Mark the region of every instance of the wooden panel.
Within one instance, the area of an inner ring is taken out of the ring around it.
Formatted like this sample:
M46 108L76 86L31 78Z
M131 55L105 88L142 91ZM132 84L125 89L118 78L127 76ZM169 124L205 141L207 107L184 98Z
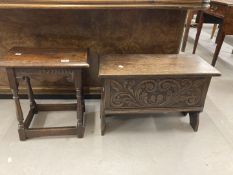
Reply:
M186 11L178 10L102 10L78 11L70 10L68 11L60 10L0 10L0 56L4 55L9 49L15 46L28 47L42 47L57 48L68 47L80 49L90 48L90 69L84 73L84 85L89 88L95 89L101 85L98 79L98 56L103 54L114 53L148 53L171 54L178 53L185 19ZM34 74L32 77L32 85L40 92L56 93L67 92L73 88L69 78L54 74ZM8 83L6 79L5 71L1 68L0 75L0 91L3 92L8 88Z
M67 0L15 0L2 0L0 3L0 8L31 8L50 9L54 8L59 9L96 9L123 8L193 8L202 7L206 5L209 0Z
M126 55L122 55L106 55L100 59L100 68L99 75L101 78L108 77L114 77L119 76L126 77L133 76L131 77L140 76L166 76L170 75L173 76L182 75L180 76L189 75L205 75L203 76L210 75L221 75L215 68L208 64L208 63L198 56L192 55L153 55L149 54L145 55L144 54L140 55L132 55L134 54Z

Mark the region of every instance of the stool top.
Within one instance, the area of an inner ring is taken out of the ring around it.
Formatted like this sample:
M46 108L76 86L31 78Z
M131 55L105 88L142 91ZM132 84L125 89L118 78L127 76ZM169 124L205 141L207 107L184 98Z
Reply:
M89 64L87 62L87 51L80 51L73 49L66 48L58 49L60 48L55 49L43 48L32 48L14 47L1 59L0 60L0 67L5 67L26 68L68 68L85 67L89 67Z
M100 58L100 63L99 76L102 78L114 77L118 76L120 77L125 76L123 77L140 76L170 76L177 75L181 76L188 75L193 75L195 76L199 75L204 76L219 76L220 72L201 58L195 55L175 54L166 54L162 55L152 54L127 54L125 55L118 54L114 55L107 55Z

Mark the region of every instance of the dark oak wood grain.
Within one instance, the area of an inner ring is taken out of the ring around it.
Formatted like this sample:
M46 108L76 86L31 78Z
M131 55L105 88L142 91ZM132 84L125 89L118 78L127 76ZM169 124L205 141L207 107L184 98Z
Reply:
M100 68L99 75L102 79L102 77L108 77L125 76L123 77L132 76L167 76L172 75L177 76L182 75L216 75L216 76L220 75L219 71L218 71L201 58L198 56L188 55L166 54L162 55L156 54L158 55L150 54L131 54L125 55L117 54L115 55L107 55L102 57L100 61Z
M0 67L5 67L26 68L30 68L32 69L40 67L41 68L52 68L56 67L57 68L61 67L66 68L89 67L89 65L87 62L87 52L83 51L83 52L75 50L76 49L67 49L61 48L57 49L39 48L28 48L18 47L20 48L15 47L10 50L1 60L0 58Z
M198 130L199 118L199 114L203 109L208 89L212 76L219 76L220 74L217 70L199 57L192 55L158 55L144 54L119 55L109 55L103 56L100 60L100 68L99 75L103 80L103 88L101 104L101 134L104 135L106 127L105 118L111 115L143 113L168 112L178 112L189 113L190 117L190 124L196 132Z

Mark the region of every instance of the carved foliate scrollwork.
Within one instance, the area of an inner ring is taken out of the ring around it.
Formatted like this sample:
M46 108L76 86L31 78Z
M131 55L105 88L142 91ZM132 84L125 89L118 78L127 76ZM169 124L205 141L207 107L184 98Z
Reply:
M114 108L118 108L145 107L174 107L201 106L201 102L202 96L206 93L202 91L204 91L206 83L206 78L176 79L165 78L163 79L139 80L127 79L129 80L110 80L110 106Z

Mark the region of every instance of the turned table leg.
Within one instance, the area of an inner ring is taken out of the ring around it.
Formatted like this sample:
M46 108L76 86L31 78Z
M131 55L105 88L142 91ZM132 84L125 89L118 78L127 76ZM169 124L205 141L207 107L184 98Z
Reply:
M197 132L198 131L199 121L199 113L201 112L191 112L189 113L190 119L190 124L194 131Z
M24 119L22 110L21 105L19 100L18 91L18 82L16 77L15 70L12 68L7 68L7 72L9 83L13 96L14 102L15 102L16 110L17 119L19 124L18 125L18 129L19 137L21 141L26 140L25 128L24 123Z
M83 102L82 95L82 74L81 70L74 70L74 74L73 75L76 92L77 104L77 134L77 135L79 138L83 138L85 129L84 123L83 110L84 109L82 103L83 103L82 100Z

